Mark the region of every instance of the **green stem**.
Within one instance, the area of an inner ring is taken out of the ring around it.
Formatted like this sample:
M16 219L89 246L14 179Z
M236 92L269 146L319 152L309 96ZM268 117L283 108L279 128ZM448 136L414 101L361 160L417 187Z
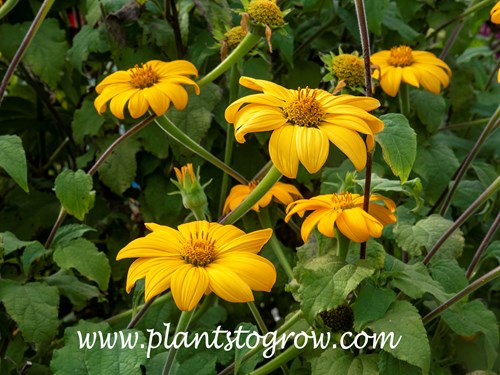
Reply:
M181 315L178 322L174 336L174 337L180 332L187 331L189 324L195 310L195 309L189 311L182 311ZM162 374L167 375L169 374L174 361L178 349L174 346L172 346L169 351L167 357L163 370Z
M277 335L280 336L291 328L299 319L303 317L303 314L301 310L298 310L295 314L290 317L284 324L279 327L277 331ZM251 357L255 355L263 349L263 344L260 340L259 345L247 352L243 357L241 363L242 364ZM220 375L227 375L232 373L236 364L234 362L217 374Z
M238 205L235 209L225 216L219 219L219 223L224 224L233 224L238 220L247 212L251 209L253 205L257 203L271 188L282 176L278 170L273 164L273 166L266 175L250 194Z
M462 163L457 171L452 185L447 194L440 211L441 216L445 216L446 211L451 202L453 195L470 164L473 160L488 137L500 124L500 104L486 126L479 137L471 150Z
M309 345L304 345L305 340L304 336L300 336L300 340L297 340L297 345L292 345L282 353L264 365L255 370L249 373L252 375L265 375L270 373L275 370L279 367L286 364L289 361L295 358L307 349ZM304 333L308 334L313 330L310 328ZM301 347L300 350L297 346Z
M126 326L126 324L121 325L121 321L127 321L131 322L136 318L133 315L133 309L129 309L113 316L107 319L106 318L106 322L112 326L118 326L116 327ZM154 299L149 306L149 308L168 301L172 298L171 291L165 294ZM146 304L144 304L140 306L140 312ZM126 323L129 324L131 323Z
M230 70L229 97L229 103L233 102L238 98L239 78L240 74L236 65L233 65ZM232 124L227 123L226 130L226 140L225 147L224 162L226 165L230 165L232 156L233 147L235 138L234 137L234 128ZM225 172L222 177L219 205L219 215L222 215L225 199L227 195L229 183L229 177Z
M349 238L348 238L339 231L341 230L336 230L335 235L336 235L337 243L337 255L340 259L345 260L347 256L348 251L350 242Z
M402 82L401 83L398 93L398 97L400 106L400 112L407 118L409 118L410 112L410 106L409 87L406 83Z
M464 297L470 294L485 284L494 279L500 276L500 266L498 266L492 270L475 281L469 285L450 299L438 307L428 314L423 318L423 323L427 324L438 316L444 311L460 300Z
M247 34L237 47L233 50L229 56L210 72L198 81L197 83L200 88L205 85L215 80L241 59L260 41L261 37L251 33L252 32L248 32Z
M5 91L7 87L9 81L27 49L31 43L40 27L42 23L55 1L56 0L45 0L42 4L34 20L30 26L25 36L11 62L6 72L0 85L0 106L3 100Z
M491 118L482 118L484 119L479 119L461 123L451 124L447 126L443 126L436 131L445 131L453 129L468 128L466 127L484 125L488 123L490 119Z
M274 232L270 240L270 244L272 248L274 253L288 277L290 281L294 279L293 271L284 253L281 245ZM272 225L269 213L267 209L263 208L258 214L259 220L263 228L272 228Z
M261 332L261 333L265 334L269 332L262 317L260 313L255 305L253 301L249 302L247 302L247 306L248 306L258 326Z
M434 37L437 33L451 24L472 14L483 8L491 4L493 4L493 0L484 0L474 5L473 5L468 8L462 13L454 17L440 26L432 32L426 37L426 39L430 39Z
M242 184L248 184L248 181L243 176L223 162L201 146L184 133L183 131L176 127L174 123L164 115L156 118L155 121L160 128L172 138L191 151L197 154L235 179Z
M4 4L0 6L0 19L1 19L7 15L15 6L17 4L19 0L7 0Z
M442 236L436 243L426 256L423 261L424 264L427 264L430 260L437 252L443 244L455 230L463 224L474 212L496 192L500 187L500 177L497 177L495 181L472 203Z

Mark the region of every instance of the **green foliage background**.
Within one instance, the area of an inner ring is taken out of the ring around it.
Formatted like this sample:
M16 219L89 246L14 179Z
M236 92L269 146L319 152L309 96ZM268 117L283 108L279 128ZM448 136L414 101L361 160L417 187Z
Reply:
M119 121L108 112L99 117L93 105L96 84L116 69L125 69L153 59L168 61L182 58L193 62L202 78L220 62L219 50L222 34L240 22L241 2L232 0L164 1L146 0L144 4L122 0L56 0L17 69L0 108L0 362L0 374L160 374L166 354L160 347L148 360L144 349L78 350L77 332L116 332L124 329L143 302L141 283L130 296L124 290L128 261L115 261L116 253L128 242L145 234L144 221L174 226L191 219L171 181L173 169L189 162L201 167L202 182L214 179L206 189L212 218L220 216L222 172L171 139L152 123L118 147L92 177L85 172L114 140L135 122L130 119ZM445 214L431 210L500 103L500 85L497 80L500 27L487 21L494 1L450 0L365 0L372 53L403 44L438 54L448 48L445 60L453 72L450 86L437 96L421 89L410 88L411 112L407 118L401 115L397 98L387 97L378 86L373 94L383 105L377 112L387 128L378 135L373 167L372 191L391 197L397 204L397 223L386 228L381 239L368 241L368 259L359 261L359 246L351 244L347 262L341 262L328 251L332 244L319 236L303 246L298 233L282 221L283 209L275 205L269 209L274 230L294 268L294 281L289 281L268 245L261 253L276 264L279 278L271 294L256 293L256 302L270 331L279 328L271 313L273 309L284 318L301 308L304 316L291 329L327 331L316 315L347 302L354 308L354 331L395 331L404 338L398 349L353 351L308 349L288 363L291 374L431 374L499 373L498 344L499 282L498 278L463 299L427 325L421 318L470 284L464 273L499 211L498 197L494 193L468 221L452 234L426 268L420 261L447 229L498 176L500 133L492 131L468 170ZM362 52L353 0L287 0L278 2L282 10L290 10L283 30L274 30L271 39L274 52L270 55L265 39L236 65L240 75L270 80L290 88L310 86L331 90L336 82L321 80L328 73L320 57L341 48L345 53ZM229 74L204 87L200 96L191 95L186 111L168 110L168 117L191 138L223 160L227 125L222 114L229 103ZM365 171L354 177L345 173L355 170L333 146L324 169L312 176L302 169L294 183L306 197L336 191L342 186L361 193ZM11 12L0 20L0 77L4 74L42 2L20 0ZM214 374L245 353L202 349L180 349L174 368L176 373ZM218 324L232 331L242 322L256 330L247 306L217 301L190 326L190 332L212 331ZM234 147L231 166L250 180L268 160L267 134L259 134ZM164 332L163 322L176 323L180 313L167 295L156 301L132 332L145 344L148 328ZM494 237L485 251L472 280L499 266L500 240ZM69 214L48 249L44 245L62 205ZM236 224L249 231L260 227L253 211ZM242 375L265 363L259 355L238 367ZM238 97L251 92L240 86ZM400 261L407 252L410 261ZM479 4L472 14L466 11Z

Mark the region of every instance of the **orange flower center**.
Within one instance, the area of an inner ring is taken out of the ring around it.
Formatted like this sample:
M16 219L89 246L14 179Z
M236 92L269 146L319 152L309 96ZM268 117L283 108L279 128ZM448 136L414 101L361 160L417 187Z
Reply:
M391 48L390 52L389 63L394 66L401 67L410 66L413 62L412 50L410 47L403 45Z
M216 252L214 248L214 240L210 241L203 237L203 232L201 238L192 238L184 244L182 256L185 261L195 266L203 267L214 261L216 258Z
M307 86L304 90L299 87L297 99L290 102L282 109L287 119L290 124L307 127L317 127L323 118L324 112L320 103L316 100L317 92L318 94L317 88L311 91Z
M338 194L334 193L332 196L332 209L337 210L342 210L349 209L353 207L353 201L352 194L350 193L346 193Z
M130 83L135 87L141 89L147 88L152 86L158 82L159 78L157 73L148 65L141 64L141 68L136 64L134 68L130 71Z

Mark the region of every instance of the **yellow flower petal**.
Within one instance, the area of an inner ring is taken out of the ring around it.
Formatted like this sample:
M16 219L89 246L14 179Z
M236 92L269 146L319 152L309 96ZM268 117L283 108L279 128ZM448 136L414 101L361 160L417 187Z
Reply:
M234 272L228 266L219 265L215 263L212 263L205 267L210 279L210 287L213 292L221 298L229 302L249 302L254 300L253 294L249 286Z
M367 158L365 144L359 134L351 130L332 125L323 125L321 128L325 133L331 142L343 152L352 162L357 170L360 171L365 167Z
M313 212L304 220L304 221L301 228L301 236L304 242L306 242L309 237L311 232L321 219L328 215L328 211L326 210L318 210Z
M174 301L179 309L183 311L190 311L195 308L204 294L210 282L209 276L206 269L202 267L195 267L191 265L183 265L173 275L171 281L171 290Z
M226 121L230 123L235 123L234 119L236 114L241 107L245 104L258 104L266 106L275 107L282 107L284 103L284 100L265 94L252 94L254 95L249 95L236 100L230 105L228 107L225 112L225 117Z
M188 100L188 95L185 89L181 86L165 82L164 84L153 87L162 93L169 98L174 105L177 110L183 110L187 106Z
M293 98L293 93L289 90L281 86L269 81L257 79L254 79L249 77L241 76L239 82L241 85L254 90L258 91L262 91L271 95L279 99L284 99L285 101Z
M126 258L141 257L179 257L182 248L177 241L172 241L172 237L164 234L165 233L154 232L145 237L139 238L129 243L129 244L119 251L116 258L118 260Z
M145 114L148 109L149 105L149 104L142 93L140 92L136 92L130 99L128 105L129 112L132 117L132 118L136 119L140 117Z
M130 74L126 71L117 71L106 77L101 83L96 86L96 93L101 94L106 87L111 86L118 86L122 84L127 86L127 88L132 88L130 81Z
M397 93L401 82L402 74L402 67L391 67L382 72L382 77L380 81L381 86L384 91L389 95L394 97Z
M94 102L94 106L99 114L100 114L106 111L107 107L106 103L115 96L133 89L129 84L121 84L109 86L102 91L102 94L97 97Z
M302 163L309 173L316 173L325 163L329 153L329 145L328 138L321 129L302 127L296 127L295 132L296 130L297 153L299 160Z
M299 161L296 144L296 126L290 125L285 125L275 130L272 134L269 143L269 151L272 162L283 175L290 178L295 178L297 174Z
M269 261L261 256L249 253L237 252L223 253L214 263L218 265L227 267L237 274L252 290L269 292L275 283L276 279L276 271L274 265Z
M152 298L164 292L170 287L172 276L180 269L186 266L193 267L192 265L187 265L182 259L174 259L176 260L168 259L154 258L154 263L152 259L148 265L148 271L145 278L145 301L148 301ZM149 259L147 258L139 258L142 259ZM142 266L146 268L146 265Z
M272 229L264 229L256 231L250 233L239 236L226 243L222 244L218 249L218 254L235 251L240 252L247 252L256 254L261 250L265 243L269 240L272 235Z

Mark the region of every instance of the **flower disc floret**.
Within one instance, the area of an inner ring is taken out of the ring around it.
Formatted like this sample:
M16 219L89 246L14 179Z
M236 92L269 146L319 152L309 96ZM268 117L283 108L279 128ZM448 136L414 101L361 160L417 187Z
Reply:
M340 80L344 80L347 86L352 87L363 87L365 83L364 72L364 61L359 57L355 55L349 54L341 54L334 57L331 65L331 69L334 75Z
M138 118L144 115L149 108L158 116L163 114L169 109L171 102L177 110L182 110L186 107L188 100L188 94L183 85L190 85L194 86L196 93L199 94L199 87L189 76L197 76L198 72L192 63L182 60L167 62L153 60L124 71L117 71L106 77L96 88L98 95L94 102L95 109L101 114L106 111L108 102L113 115L120 119L124 119L124 109L126 105L130 114L133 118Z
M175 303L182 311L190 311L198 304L203 295L213 292L223 299L230 302L248 302L254 300L252 291L270 291L276 280L276 270L271 262L257 254L272 235L272 229L267 229L246 233L234 226L202 221L197 221L179 225L176 229L152 223L145 224L152 233L144 237L136 239L119 251L116 259L137 258L131 265L128 272L126 290L130 292L137 280L145 278L145 300L147 301L170 288Z
M403 45L391 48L390 53L389 64L394 66L401 67L409 66L413 63L413 59L412 50L410 47Z
M249 16L251 20L255 23L268 26L272 28L281 27L284 23L284 19L280 9L278 5L274 1L270 0L252 0L247 9L246 9Z
M367 112L380 107L379 101L373 98L348 95L335 96L328 92L320 89L287 89L272 82L245 77L240 77L240 84L248 88L263 92L241 98L232 103L225 111L226 120L235 125L235 137L238 142L244 143L246 134L254 132L272 131L269 143L269 151L272 162L282 174L290 178L296 178L300 161L309 173L316 173L327 160L330 142L340 149L352 162L358 171L365 167L367 150L374 149L374 135L382 130L384 126L383 122ZM362 138L359 133L366 135L366 144Z

